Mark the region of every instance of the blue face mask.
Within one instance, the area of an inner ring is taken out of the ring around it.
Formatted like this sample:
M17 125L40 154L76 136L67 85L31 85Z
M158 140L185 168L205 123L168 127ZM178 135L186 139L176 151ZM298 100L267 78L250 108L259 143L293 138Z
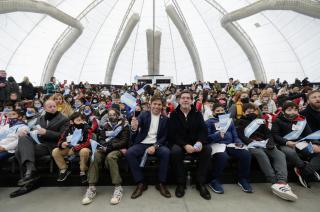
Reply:
M79 108L81 105L82 104L76 103L74 105L75 108Z
M12 109L6 108L4 108L3 112L6 113L8 113L12 111Z
M89 109L87 109L83 111L86 116L90 115L92 111Z
M8 124L9 122L10 127L11 126L15 125L18 121L18 119L16 118L12 119L9 119Z
M103 104L101 104L100 106L99 104L99 109L102 110L103 110L107 107Z
M33 107L37 108L41 108L43 106L39 103L33 105L35 106Z
M27 111L26 113L26 117L31 117L36 116L34 115L36 114L31 111Z

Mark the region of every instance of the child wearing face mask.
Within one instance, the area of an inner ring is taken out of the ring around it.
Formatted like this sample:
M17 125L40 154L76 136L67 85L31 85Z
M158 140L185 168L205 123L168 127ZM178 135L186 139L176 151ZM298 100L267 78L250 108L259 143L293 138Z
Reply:
M44 110L42 103L40 100L34 100L33 105L37 112L37 113L41 114Z
M64 158L66 156L80 155L80 173L81 183L83 184L87 182L86 172L88 169L87 163L91 152L90 147L90 140L92 137L92 131L90 127L85 121L85 117L79 112L74 112L70 117L70 126L61 136L57 144L58 147L52 151L52 155L59 169L59 175L57 181L65 181L68 176L71 172Z
M304 138L312 133L312 131L308 124L306 119L298 113L299 106L295 103L291 101L288 101L283 104L282 109L282 113L280 113L278 117L273 124L272 129L272 133L275 141L278 145L280 149L286 156L288 162L294 166L294 170L299 179L301 185L305 187L310 187L309 182L315 180L319 181L320 177L318 173L320 164L320 155L313 150L318 149L319 145L316 140L309 140ZM301 150L296 146L302 139L307 142L310 142L311 146L311 149L308 148Z
M220 194L224 193L224 190L219 180L220 177L227 163L230 156L235 157L239 161L237 175L238 173L238 184L244 192L249 193L253 193L252 188L248 181L250 173L251 156L247 149L242 148L244 145L238 136L235 126L231 118L230 117L226 125L222 125L221 120L219 116L224 115L225 111L223 105L218 104L214 104L212 109L213 117L206 121L208 132L208 142L212 144L212 149L214 150L218 144L223 144L227 146L223 152L217 152L212 155L213 161L212 179L209 186L214 192ZM223 129L220 127L224 126Z
M259 106L259 107L261 111L261 118L265 120L265 123L267 127L271 130L272 126L272 122L274 122L277 116L277 115L271 112L269 112L268 105L265 103L263 103L263 104Z
M84 115L86 123L91 127L91 130L94 134L97 130L99 125L98 122L97 118L94 116L92 107L90 105L86 105L83 109L82 114Z
M8 115L8 125L7 127L3 127L0 131L0 161L1 161L7 158L14 154L16 148L18 143L19 136L22 135L22 132L27 132L29 129L25 122L23 120L22 122L23 114L19 111L13 110L9 112L8 111L7 117Z

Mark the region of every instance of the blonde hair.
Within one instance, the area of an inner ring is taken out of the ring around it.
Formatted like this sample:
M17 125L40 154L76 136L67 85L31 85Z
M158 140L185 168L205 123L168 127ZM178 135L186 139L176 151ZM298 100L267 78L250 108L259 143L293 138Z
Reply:
M23 77L23 82L27 83L25 84L30 84L29 78L26 76Z

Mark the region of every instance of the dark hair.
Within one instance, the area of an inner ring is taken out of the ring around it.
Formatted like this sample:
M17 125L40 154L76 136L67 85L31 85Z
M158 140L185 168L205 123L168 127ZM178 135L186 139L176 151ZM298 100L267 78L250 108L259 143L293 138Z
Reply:
M213 103L212 110L213 111L219 107L225 108L224 107L224 106L218 103L215 103L214 105Z
M193 100L193 96L191 92L188 90L185 90L181 91L181 92L178 97L179 98L184 94L189 94L192 100Z
M295 103L291 101L287 101L283 104L282 109L282 110L284 113L286 109L290 107L293 108L299 109L299 106Z
M160 100L163 106L165 102L163 98L161 97L163 96L158 95L154 95L153 97L152 95L150 102L151 100L151 103L155 101Z
M320 90L313 90L307 94L307 99L309 99L311 95L313 95L315 93L320 93Z
M253 109L256 110L257 109L255 105L252 103L245 103L242 108L243 109L243 113L244 112L249 109Z
M117 109L113 107L109 109L108 112L113 111L117 114L118 118L120 115L120 111Z
M18 115L18 117L23 117L24 115L24 111L22 110L11 110L17 113Z
M83 120L85 120L85 117L83 116L84 115L79 112L75 112L68 118L72 121L77 118L79 117Z

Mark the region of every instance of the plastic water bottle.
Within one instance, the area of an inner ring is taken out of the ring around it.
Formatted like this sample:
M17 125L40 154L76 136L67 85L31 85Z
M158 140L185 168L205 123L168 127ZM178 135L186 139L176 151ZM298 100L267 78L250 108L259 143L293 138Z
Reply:
M146 150L144 154L140 163L140 167L143 168L145 165L147 158L148 155L147 150Z
M198 150L201 150L202 146L202 143L198 142L196 142L193 147Z

